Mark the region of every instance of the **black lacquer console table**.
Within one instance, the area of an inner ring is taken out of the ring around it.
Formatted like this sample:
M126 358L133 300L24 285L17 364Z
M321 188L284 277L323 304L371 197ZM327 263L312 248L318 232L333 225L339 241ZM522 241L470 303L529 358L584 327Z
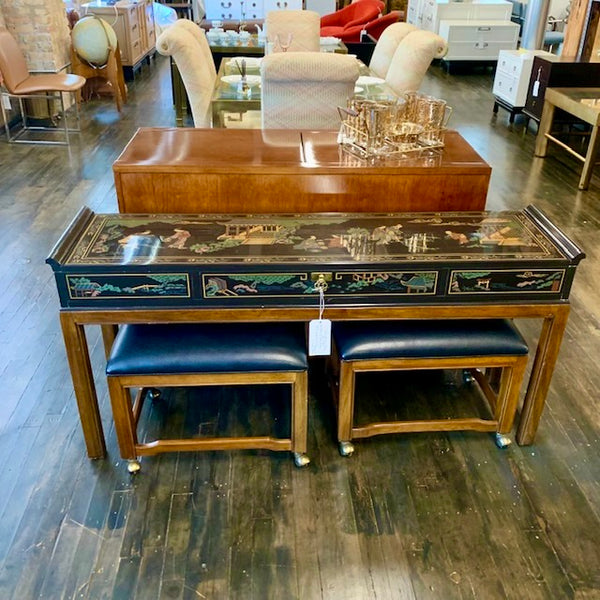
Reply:
M325 317L332 319L541 318L543 322L516 438L523 445L533 443L569 312L568 298L577 265L585 254L533 206L519 212L461 212L453 213L250 215L176 215L96 214L84 207L71 223L47 259L55 273L61 308L61 324L89 457L105 456L105 445L84 327L91 324L101 324L106 351L110 349L117 325L125 323L286 320L307 321L318 316L317 281L325 287Z

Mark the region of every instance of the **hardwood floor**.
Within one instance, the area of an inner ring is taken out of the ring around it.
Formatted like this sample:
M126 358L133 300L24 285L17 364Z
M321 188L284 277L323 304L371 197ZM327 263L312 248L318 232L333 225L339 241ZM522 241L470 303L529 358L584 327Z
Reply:
M497 449L489 435L465 433L388 435L360 442L352 459L338 454L330 397L317 362L311 380L309 447L312 463L306 470L297 470L288 454L250 451L173 454L143 459L142 473L131 479L118 455L103 373L104 361L99 331L88 332L109 451L107 460L90 461L86 457L58 321L58 301L50 268L43 263L48 251L81 205L109 213L117 208L111 165L138 126L174 124L166 60L158 58L129 84L129 101L120 117L111 100L96 100L83 106L84 131L71 149L9 145L0 139L0 465L0 599L295 599L593 599L600 598L600 365L600 306L597 286L600 278L600 170L585 193L577 190L581 165L554 147L547 159L533 159L535 129L525 132L520 117L512 127L504 110L492 117L492 71L481 69L450 76L437 65L431 68L423 90L447 99L454 111L450 122L493 167L488 209L519 209L533 202L585 249L587 256L578 269L572 293L572 312L535 446ZM167 393L166 402L176 415L166 421L163 404L147 405L147 432L163 424L176 433L191 425L208 432L225 423L234 429L263 424L264 401L281 410L285 397L273 390L266 399L252 390L201 390L191 393L191 412L185 415L186 392ZM447 411L459 399L472 409L479 402L473 391L447 374L434 377L396 376L367 377L358 384L361 402L387 410ZM523 333L533 342L539 332L537 326L520 322ZM249 412L231 410L249 405Z

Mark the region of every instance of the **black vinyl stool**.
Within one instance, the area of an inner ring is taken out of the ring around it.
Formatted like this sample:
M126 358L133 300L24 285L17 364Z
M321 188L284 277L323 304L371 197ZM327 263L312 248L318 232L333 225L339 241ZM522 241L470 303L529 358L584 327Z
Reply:
M511 442L506 435L512 428L520 390L527 362L528 346L511 321L499 319L486 320L361 321L339 322L333 323L333 337L339 359L339 386L337 416L337 432L341 455L350 455L354 450L351 440L385 433L464 430L481 431L495 431L498 447L504 447ZM490 405L493 415L492 419L471 418L439 419L411 421L376 422L361 426L354 425L355 377L357 372L404 370L407 369L470 369ZM494 391L488 380L477 368L502 368L498 393Z
M264 449L293 452L296 466L304 466L310 462L306 455L307 441L307 360L304 325L299 323L230 323L214 324L128 325L121 327L113 345L106 370L114 420L121 456L130 461L128 470L133 473L140 469L138 456L168 452L237 449ZM289 383L292 388L291 415L291 430L289 438L277 438L270 436L232 437L209 437L178 439L160 439L146 443L139 443L136 431L146 388L219 385L276 384ZM129 388L140 388L132 407Z

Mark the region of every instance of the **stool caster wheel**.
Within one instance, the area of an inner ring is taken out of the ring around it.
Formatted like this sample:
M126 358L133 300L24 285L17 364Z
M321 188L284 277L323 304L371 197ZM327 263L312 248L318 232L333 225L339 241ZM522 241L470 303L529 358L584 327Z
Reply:
M351 456L354 452L354 445L349 441L341 441L339 444L339 451L342 456Z
M130 474L137 474L141 469L141 465L138 460L130 460L128 463L127 469Z
M294 452L294 462L296 466L297 467L301 468L306 466L310 463L310 459L306 454L302 453Z
M475 378L472 374L470 370L466 369L464 369L462 375L463 383L466 384L471 384L475 382Z
M506 434L496 433L495 436L495 442L498 448L503 449L510 445L511 445L512 441L511 440Z
M161 392L159 389L155 388L148 388L146 392L147 396L148 399L152 401L157 399L161 397Z

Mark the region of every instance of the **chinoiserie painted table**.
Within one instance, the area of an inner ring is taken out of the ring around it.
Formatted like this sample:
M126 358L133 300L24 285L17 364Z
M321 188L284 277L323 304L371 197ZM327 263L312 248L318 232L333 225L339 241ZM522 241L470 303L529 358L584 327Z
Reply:
M583 191L588 188L600 146L599 128L600 124L600 88L546 88L544 107L535 146L535 156L545 157L547 153L548 141L553 142L584 163L578 187ZM585 156L576 151L551 132L556 107L582 120L591 126L591 132Z
M367 214L241 215L95 214L85 207L71 223L46 260L54 270L61 307L61 323L88 455L94 458L105 456L105 444L84 326L101 324L106 351L110 350L117 324L214 321L307 321L317 317L319 302L315 282L325 282L325 317L334 320L365 319L537 318L543 321L517 434L519 444L533 443L569 313L568 299L576 267L585 254L533 206L517 212Z
M441 153L404 160L379 161L371 164L340 149L335 131L151 128L140 128L113 165L119 211L125 213L263 213L447 211L484 211L491 172L491 168L456 131L447 131L445 147Z

